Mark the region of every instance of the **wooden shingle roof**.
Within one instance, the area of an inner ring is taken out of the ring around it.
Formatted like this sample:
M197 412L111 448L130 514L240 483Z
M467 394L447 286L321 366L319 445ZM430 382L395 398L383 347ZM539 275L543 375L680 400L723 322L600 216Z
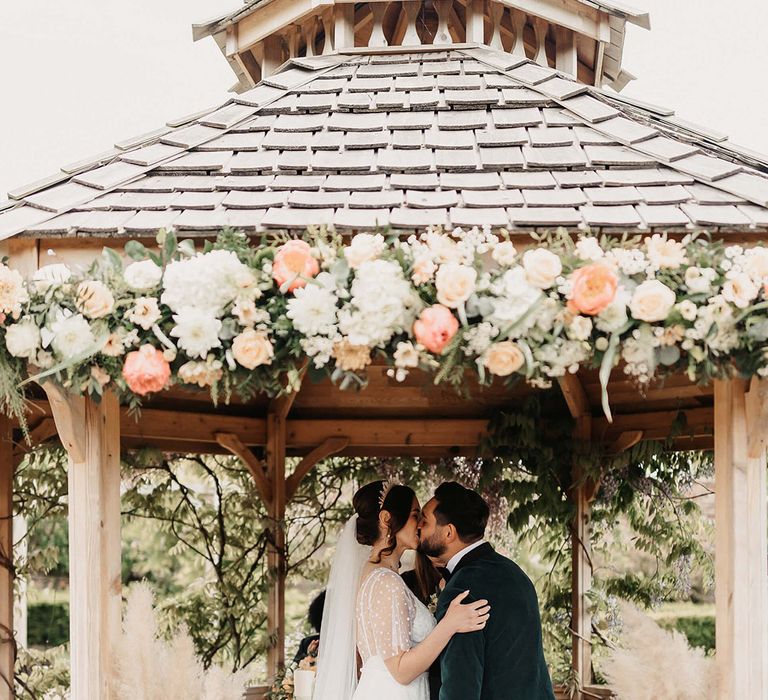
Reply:
M156 132L117 144L112 151L68 167L48 180L12 191L0 214L0 239L19 234L41 237L83 235L139 236L171 227L184 234L207 233L228 225L245 230L302 229L311 224L332 224L344 230L368 230L384 226L411 230L429 225L505 227L521 233L560 226L634 232L652 229L768 232L768 181L765 158L731 145L724 137L679 122L670 111L628 101L584 85L523 58L481 47L426 49L420 52L336 55L295 59L255 88L210 111L172 122Z

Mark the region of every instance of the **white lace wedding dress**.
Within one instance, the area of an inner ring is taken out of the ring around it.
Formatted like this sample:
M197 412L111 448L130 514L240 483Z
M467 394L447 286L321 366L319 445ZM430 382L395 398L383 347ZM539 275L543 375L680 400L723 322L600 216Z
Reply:
M360 679L352 700L429 700L428 674L425 672L408 685L402 685L394 679L383 661L411 648L424 640L435 627L435 619L429 611L415 596L396 572L385 568L375 568L363 581L358 592L356 612L357 622L357 645L363 664Z

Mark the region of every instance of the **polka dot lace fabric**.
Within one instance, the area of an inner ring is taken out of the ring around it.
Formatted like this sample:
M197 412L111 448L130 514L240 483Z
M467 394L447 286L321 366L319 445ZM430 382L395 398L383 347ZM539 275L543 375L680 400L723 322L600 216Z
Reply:
M384 661L406 651L421 642L434 628L435 620L429 611L411 592L398 574L386 568L376 568L362 581L357 600L357 646L364 665L354 700L428 700L429 695L427 673L422 674L407 686L397 683L386 668Z

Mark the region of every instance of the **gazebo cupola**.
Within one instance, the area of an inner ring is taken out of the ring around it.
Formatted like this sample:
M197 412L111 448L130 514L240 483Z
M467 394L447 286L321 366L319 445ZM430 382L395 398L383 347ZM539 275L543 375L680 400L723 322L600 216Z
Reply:
M194 39L213 36L238 77L234 90L240 93L272 75L286 60L338 53L406 48L417 51L423 46L482 45L528 58L574 77L581 82L599 87L607 85L620 91L634 76L621 68L626 22L650 29L648 14L602 0L380 0L357 2L347 0L250 0L245 6L224 16L193 26Z

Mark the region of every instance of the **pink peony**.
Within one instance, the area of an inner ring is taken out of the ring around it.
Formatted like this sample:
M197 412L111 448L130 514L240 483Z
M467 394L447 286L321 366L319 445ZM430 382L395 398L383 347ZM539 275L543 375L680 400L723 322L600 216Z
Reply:
M312 256L311 248L307 242L300 240L291 240L281 246L278 250L273 261L272 276L280 287L289 282L286 291L290 292L306 285L307 279L316 276L319 271L318 261Z
M130 352L126 357L122 372L123 376L131 390L135 393L143 396L149 393L162 390L168 382L170 377L170 366L162 351L151 345L147 344L140 347L138 351Z
M414 323L413 330L417 342L424 346L427 350L440 355L459 329L458 321L449 308L439 304L437 304L423 310L419 317Z
M606 266L599 263L595 263L576 269L571 276L572 287L569 297L568 307L571 312L592 316L599 314L611 305L616 295L618 284L618 278L615 272Z

